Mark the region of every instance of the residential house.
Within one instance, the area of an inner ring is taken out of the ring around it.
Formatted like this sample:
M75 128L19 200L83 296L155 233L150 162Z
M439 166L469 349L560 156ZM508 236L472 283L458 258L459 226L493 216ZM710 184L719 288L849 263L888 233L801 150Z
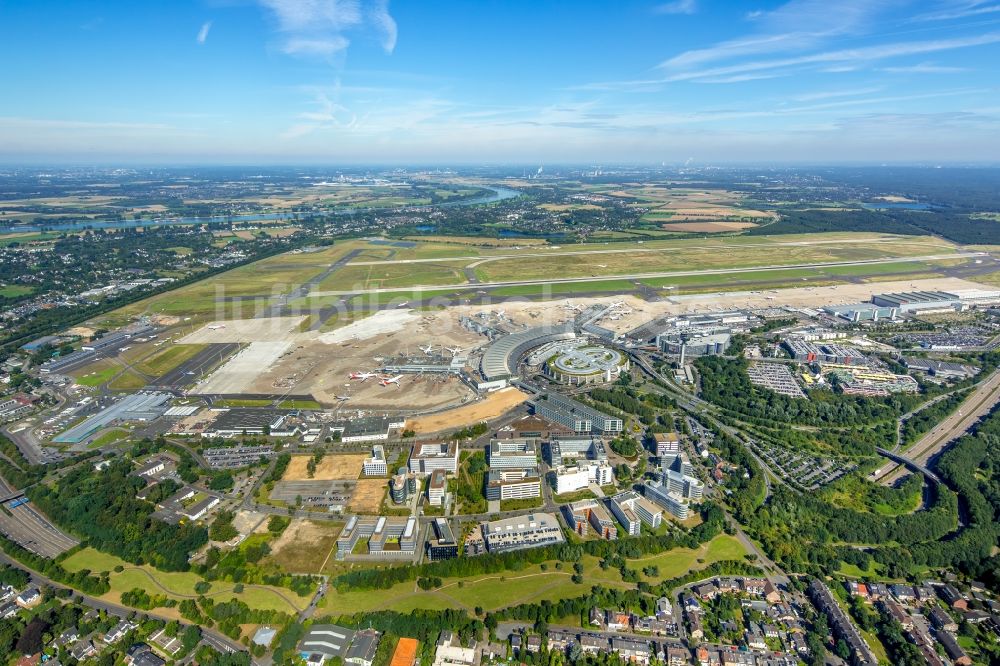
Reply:
M622 631L628 629L630 625L631 616L628 612L611 610L610 609L605 612L605 625L608 631Z
M648 642L613 638L611 641L611 649L615 653L624 661L636 664L648 664L651 656L650 648Z
M16 597L15 601L17 605L26 608L32 607L41 603L41 594L37 588L28 588Z
M607 639L595 636L585 634L580 636L580 641L581 651L585 654L597 655L607 651L608 649L608 643Z
M968 610L968 602L958 589L948 583L937 586L938 596L949 606L956 609L964 610Z
M971 666L972 660L960 645L954 635L949 632L939 630L936 635L938 640L944 649L946 654L953 663L957 666Z

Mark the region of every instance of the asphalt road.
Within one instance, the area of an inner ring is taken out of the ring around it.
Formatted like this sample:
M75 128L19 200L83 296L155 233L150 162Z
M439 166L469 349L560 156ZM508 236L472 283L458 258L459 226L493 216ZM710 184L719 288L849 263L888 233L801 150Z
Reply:
M53 558L78 544L77 540L65 533L53 524L42 514L29 504L25 504L9 510L10 515L0 513L0 530L9 538L28 550L44 557ZM13 492L13 488L0 477L0 496L7 496Z

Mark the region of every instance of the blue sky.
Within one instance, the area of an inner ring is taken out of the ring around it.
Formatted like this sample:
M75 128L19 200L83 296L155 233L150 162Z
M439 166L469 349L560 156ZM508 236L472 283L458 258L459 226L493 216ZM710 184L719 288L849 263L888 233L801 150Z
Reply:
M720 0L527 2L488 0L186 0L109 1L0 0L0 54L4 62L0 108L0 160L5 162L338 164L363 163L699 163L930 163L1000 162L1000 0L813 0L724 2Z

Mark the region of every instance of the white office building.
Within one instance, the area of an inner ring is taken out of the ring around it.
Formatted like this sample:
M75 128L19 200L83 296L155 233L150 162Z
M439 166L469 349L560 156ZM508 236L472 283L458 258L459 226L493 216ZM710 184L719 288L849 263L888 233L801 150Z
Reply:
M488 451L489 455L488 459L489 465L492 469L508 469L533 467L537 465L538 451L537 442L533 439L516 439L492 439Z
M372 456L363 460L363 472L365 476L388 476L388 468L383 445L375 445L372 450Z
M590 463L577 467L559 468L555 473L555 484L556 494L569 493L586 488L591 484L603 486L613 482L613 471L609 465L601 463Z
M439 469L452 474L457 472L459 454L457 442L453 441L445 443L420 443L413 446L409 460L410 471L419 474L430 474L435 470Z
M662 524L662 511L651 502L634 491L626 491L613 496L610 500L611 511L623 526L628 534L634 536L639 535L641 531L641 524L645 524L651 529L656 529Z

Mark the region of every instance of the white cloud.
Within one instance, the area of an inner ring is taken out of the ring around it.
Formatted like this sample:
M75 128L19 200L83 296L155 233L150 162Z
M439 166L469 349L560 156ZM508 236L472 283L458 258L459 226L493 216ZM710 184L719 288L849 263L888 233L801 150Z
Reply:
M860 89L844 90L834 90L800 94L792 98L800 102L804 102L835 98L858 96L878 92L883 89L880 87L869 87Z
M670 61L660 66L671 71L663 80L668 81L694 81L708 77L720 77L753 72L770 71L812 65L847 66L904 56L937 52L991 44L1000 42L1000 32L994 32L979 35L948 39L902 42L855 48L821 52L786 58L758 60L698 70L684 69L677 70L669 65Z
M201 27L197 35L196 39L198 44L201 45L205 44L210 30L212 26L212 21L206 21Z
M350 45L349 33L375 30L385 51L391 53L395 46L397 38L397 25L388 10L388 0L257 0L273 16L278 31L283 34L282 51L294 55L326 58L343 51Z
M315 56L322 56L327 57L344 50L349 46L349 40L341 35L334 34L328 37L311 38L303 37L291 37L286 40L282 48L283 52L294 55Z
M697 0L674 0L674 1L659 5L653 9L656 13L667 14L683 14L688 15L695 14L698 9L698 5Z
M941 3L945 5L940 9L915 16L912 20L918 22L929 21L945 21L991 14L1000 12L1000 4L991 4L985 0L959 0Z
M388 0L377 0L371 10L370 13L372 21L382 34L382 45L384 50L388 53L392 53L395 47L398 35L397 25L395 21L388 11Z
M755 32L747 37L724 41L705 48L688 50L660 64L665 69L677 70L740 57L788 52L797 52L818 46L837 36L861 34L871 31L877 17L891 4L891 0L841 0L833 11L826 0L792 0L772 11L754 13Z
M906 73L923 74L946 73L956 73L968 71L970 70L964 67L946 66L929 63L921 63L913 65L886 67L880 69L880 71L891 73Z

